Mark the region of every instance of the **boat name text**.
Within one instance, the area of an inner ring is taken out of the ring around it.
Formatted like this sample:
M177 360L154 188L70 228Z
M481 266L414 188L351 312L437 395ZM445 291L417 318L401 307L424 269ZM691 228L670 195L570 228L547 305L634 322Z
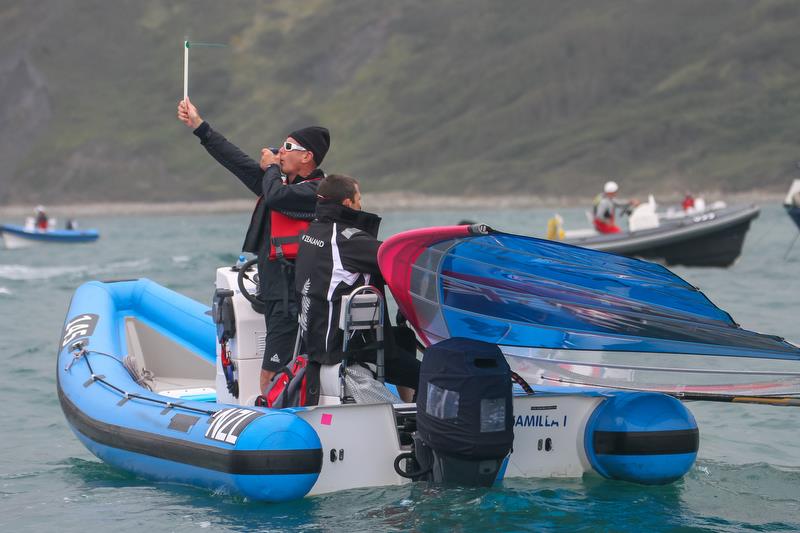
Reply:
M514 427L566 427L567 421L567 416L565 415L562 420L556 419L555 417L551 418L550 415L525 415L527 416L518 415L515 420Z

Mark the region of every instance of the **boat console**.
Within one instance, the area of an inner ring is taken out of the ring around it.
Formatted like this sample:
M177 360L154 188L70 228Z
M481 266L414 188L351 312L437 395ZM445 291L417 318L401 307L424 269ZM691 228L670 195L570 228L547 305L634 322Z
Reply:
M259 378L265 345L266 328L263 315L255 310L248 299L243 295L237 280L240 273L238 267L218 267L216 274L216 283L215 300L230 309L233 326L232 335L226 340L228 356L233 364L238 382L238 395L233 395L227 388L226 378L221 363L221 344L219 340L220 326L217 327L218 335L216 366L216 378L217 402L247 406L253 406L260 393ZM252 293L256 291L255 279L251 277L244 277L244 289ZM251 273L255 277L255 268Z

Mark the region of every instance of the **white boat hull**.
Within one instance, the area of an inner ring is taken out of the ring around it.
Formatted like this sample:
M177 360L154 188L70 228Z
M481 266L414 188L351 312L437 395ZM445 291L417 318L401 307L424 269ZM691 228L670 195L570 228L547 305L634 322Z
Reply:
M17 249L26 248L34 246L38 244L43 241L37 241L29 239L19 235L8 232L3 232L2 234L5 247L8 249Z

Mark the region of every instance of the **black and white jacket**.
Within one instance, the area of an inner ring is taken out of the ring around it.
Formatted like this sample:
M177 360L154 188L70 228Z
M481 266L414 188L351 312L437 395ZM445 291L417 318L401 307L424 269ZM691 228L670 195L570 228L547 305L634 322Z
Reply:
M381 243L377 238L381 218L374 214L351 209L342 205L323 202L317 205L316 218L302 237L296 263L295 285L300 303L300 322L305 331L305 347L311 360L324 364L335 364L342 360L343 331L338 328L342 296L350 293L354 288L367 284L375 285L383 291L383 283L377 261L377 251Z

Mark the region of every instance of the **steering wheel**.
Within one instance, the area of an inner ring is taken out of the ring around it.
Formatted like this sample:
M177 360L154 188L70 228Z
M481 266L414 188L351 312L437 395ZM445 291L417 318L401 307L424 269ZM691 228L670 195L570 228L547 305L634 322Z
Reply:
M265 310L265 305L257 296L245 288L244 281L246 279L254 283L256 282L248 276L248 272L257 262L259 258L252 258L243 264L239 269L237 277L237 284L243 297L250 303L252 308L257 312L263 314Z

